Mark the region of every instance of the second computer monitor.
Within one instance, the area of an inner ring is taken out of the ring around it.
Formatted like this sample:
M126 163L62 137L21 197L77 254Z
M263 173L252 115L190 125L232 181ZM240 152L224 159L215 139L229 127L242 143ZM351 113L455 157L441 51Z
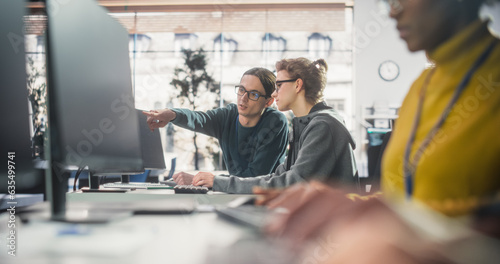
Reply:
M139 128L141 140L142 153L143 163L145 169L157 170L166 168L165 163L164 156L159 129L156 129L153 131L150 130L146 122L147 118L142 112L143 110L136 109L137 113L139 122Z
M43 186L44 180L43 171L35 169L33 163L30 130L31 119L29 113L26 67L26 60L24 46L23 19L26 4L22 1L0 1L0 51L2 55L0 62L0 85L2 94L0 98L0 109L2 124L0 135L0 152L2 156L0 167L0 193L7 193L11 194L33 192L39 193L44 192ZM11 200L15 195L2 197Z

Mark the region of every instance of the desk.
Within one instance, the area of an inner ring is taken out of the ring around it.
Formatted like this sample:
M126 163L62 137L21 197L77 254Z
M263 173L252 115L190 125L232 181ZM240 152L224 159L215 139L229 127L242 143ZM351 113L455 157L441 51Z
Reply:
M191 214L179 215L137 215L129 216L103 224L71 224L36 220L30 221L27 225L16 222L17 246L16 257L8 256L6 246L0 247L0 264L34 263L49 264L69 263L73 264L108 263L153 263L194 264L202 263L215 264L256 264L312 263L300 259L296 252L291 253L261 238L254 230L222 220L212 212L196 212ZM391 206L404 222L420 235L436 242L453 241L457 243L442 244L441 253L459 264L474 263L495 263L500 257L499 242L479 235L469 236L472 232L458 221L443 220L441 216L431 212L417 210L408 203ZM184 197L191 197L206 205L223 204L242 195L217 194L211 193L205 195L172 195L162 190L142 191L123 194L95 193L71 193L67 194L69 204L81 202L100 203L104 197L110 202L129 200L140 201L170 201ZM0 217L0 237L6 237L8 214L3 213ZM316 256L317 250L325 250L324 240L318 240L318 245L312 244L313 254L308 256ZM326 251L320 251L323 257Z
M138 189L125 193L82 193L80 192L68 193L66 197L68 202L76 202L80 201L91 202L99 202L106 201L111 202L134 201L157 200L166 200L184 198L190 197L200 204L205 205L209 204L214 205L223 205L239 197L255 196L248 194L244 195L227 194L220 192L215 192L209 191L206 195L198 194L175 194L173 189Z
M196 212L185 215L135 215L116 220L103 224L72 224L37 220L24 224L16 221L16 257L8 256L6 246L0 247L0 263L149 263L207 263L207 257L216 252L228 247L240 239L256 237L258 235L254 230L228 222L217 217L214 212ZM169 200L190 197L196 200L199 204L211 205L224 204L242 195L215 194L211 192L205 195L192 195L188 194L176 195L169 194L170 190L141 190L123 194L109 193L67 193L68 204L81 201L98 203L104 200L108 202L120 201ZM0 233L5 237L8 218L8 214L1 214L0 219Z

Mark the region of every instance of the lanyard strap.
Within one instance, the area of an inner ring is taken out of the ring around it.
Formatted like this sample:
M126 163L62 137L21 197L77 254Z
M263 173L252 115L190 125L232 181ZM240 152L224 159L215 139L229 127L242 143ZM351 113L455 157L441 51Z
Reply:
M495 39L483 52L468 71L457 87L451 99L441 115L439 119L426 136L411 160L410 157L412 146L415 140L417 130L420 120L426 90L431 78L435 71L435 67L430 71L425 81L419 97L419 102L414 122L407 145L406 146L404 157L404 171L405 189L407 198L410 199L413 194L413 184L417 166L425 150L444 123L444 122L450 113L453 107L469 83L473 75L477 70L488 58L495 46L496 42Z

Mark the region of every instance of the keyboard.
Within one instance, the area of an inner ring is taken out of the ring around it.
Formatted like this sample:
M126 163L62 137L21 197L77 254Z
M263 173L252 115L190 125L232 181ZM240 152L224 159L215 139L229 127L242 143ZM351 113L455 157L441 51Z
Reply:
M106 183L102 185L105 188L112 188L133 189L146 189L165 188L170 188L167 185L159 183L139 182L134 182L124 183L117 182L113 183Z
M209 189L208 188L203 186L185 185L177 185L173 187L175 193L180 194L205 194L207 193Z

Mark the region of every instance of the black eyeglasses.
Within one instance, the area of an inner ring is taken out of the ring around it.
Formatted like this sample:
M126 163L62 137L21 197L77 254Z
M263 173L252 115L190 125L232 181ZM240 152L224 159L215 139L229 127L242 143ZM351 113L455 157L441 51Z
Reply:
M279 90L281 86L282 83L289 82L293 82L297 80L298 79L300 78L294 78L296 79L282 80L276 81L276 92L279 92Z
M269 98L269 96L263 95L258 92L254 91L247 91L244 87L240 85L236 85L235 88L235 92L238 96L242 96L246 93L248 97L248 99L255 101L257 101L260 97Z

